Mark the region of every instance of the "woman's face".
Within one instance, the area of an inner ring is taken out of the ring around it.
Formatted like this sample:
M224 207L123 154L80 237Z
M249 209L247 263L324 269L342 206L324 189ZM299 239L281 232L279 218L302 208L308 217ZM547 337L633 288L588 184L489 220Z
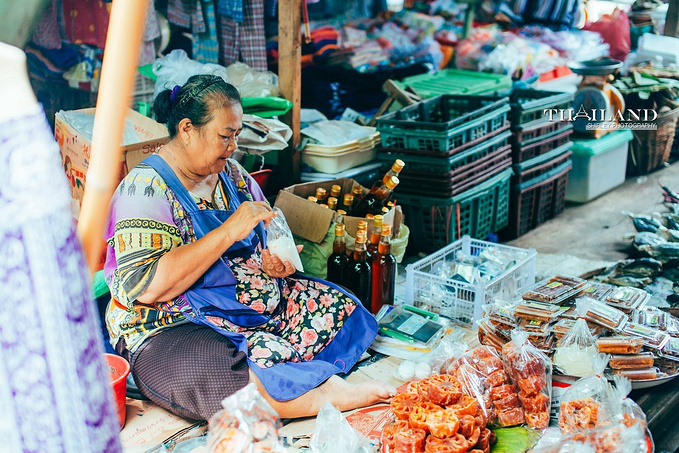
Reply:
M191 135L191 143L189 151L194 172L201 175L217 174L224 170L227 160L237 149L238 136L242 130L242 121L243 111L240 103L235 103L213 111L211 121L199 129L193 128Z

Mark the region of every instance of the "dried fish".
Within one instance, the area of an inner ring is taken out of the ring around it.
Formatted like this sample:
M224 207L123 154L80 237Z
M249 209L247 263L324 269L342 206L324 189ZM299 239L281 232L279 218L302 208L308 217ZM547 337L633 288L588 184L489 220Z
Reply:
M650 278L646 277L638 277L624 276L612 274L605 277L601 282L619 286L627 286L635 288L643 288L648 285L654 281Z
M618 276L645 277L653 278L662 273L662 263L654 258L641 258L637 259L629 259L618 262L613 273Z
M638 247L639 250L646 253L650 256L664 263L666 263L671 260L679 260L679 243L675 242L668 242L654 245L642 245Z

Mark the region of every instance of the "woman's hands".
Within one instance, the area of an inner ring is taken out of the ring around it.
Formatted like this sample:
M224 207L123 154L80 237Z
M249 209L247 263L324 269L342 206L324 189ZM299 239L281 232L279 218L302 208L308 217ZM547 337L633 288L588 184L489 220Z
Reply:
M259 201L253 202L245 202L240 205L232 216L220 226L226 233L229 239L234 243L247 238L259 222L264 221L267 226L276 214L267 203Z
M295 267L288 261L283 261L275 255L271 254L269 250L266 249L262 251L262 270L271 277L276 278L284 278L292 275L295 271ZM297 245L297 249L299 253L303 249L303 245Z

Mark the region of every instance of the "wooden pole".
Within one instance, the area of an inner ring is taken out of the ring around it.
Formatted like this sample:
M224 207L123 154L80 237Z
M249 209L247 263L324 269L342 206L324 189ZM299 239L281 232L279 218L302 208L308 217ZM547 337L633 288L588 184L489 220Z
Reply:
M664 35L673 37L677 37L678 32L679 16L679 0L669 0L668 10L666 15L666 19L664 31Z
M115 0L112 5L101 73L93 131L91 155L78 226L78 233L83 243L84 251L90 270L96 270L103 244L103 237L108 211L108 206L119 175L122 150L120 146L125 118L129 107L138 61L147 6L147 0Z
M293 103L291 111L283 117L283 121L290 126L293 132L290 153L291 166L294 182L299 181L300 167L300 157L297 147L300 142L300 117L301 95L301 0L279 0L279 83L282 96Z

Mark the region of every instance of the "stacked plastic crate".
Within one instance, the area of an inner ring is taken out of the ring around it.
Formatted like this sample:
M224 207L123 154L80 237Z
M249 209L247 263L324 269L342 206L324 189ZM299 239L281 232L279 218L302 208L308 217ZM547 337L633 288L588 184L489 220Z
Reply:
M511 191L509 217L509 225L503 232L503 239L512 239L522 235L563 212L565 205L565 196L569 172L571 168L571 141L572 125L566 121L567 116L560 114L571 108L572 94L532 90L513 90L510 100L511 106L510 118L512 125L512 155L514 174Z
M412 242L419 251L427 252L440 249L464 235L482 238L507 226L511 169L511 133L507 119L510 109L508 98L496 98L453 95L434 97L378 118L377 128L382 138L382 147L378 158L389 165L396 159L402 159L407 164L399 176L401 182L395 191L395 197L403 208L411 231Z

